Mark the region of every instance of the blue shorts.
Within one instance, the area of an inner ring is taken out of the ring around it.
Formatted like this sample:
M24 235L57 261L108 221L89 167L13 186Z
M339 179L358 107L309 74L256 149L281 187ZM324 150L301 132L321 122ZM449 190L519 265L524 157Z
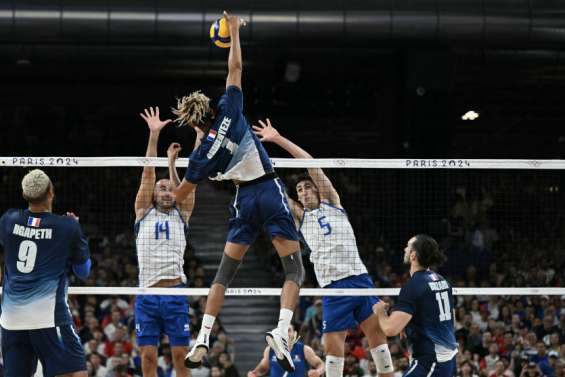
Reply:
M38 360L42 363L44 376L53 376L82 371L86 371L85 353L79 338L72 325L33 330L9 330L2 328L2 337L1 342L4 365L4 376L13 377L32 376L35 372Z
M284 186L278 178L272 179L242 187L239 187L233 200L230 206L230 214L229 229L227 241L232 243L248 245L252 244L260 231L264 228L271 237L278 236L288 240L298 240L298 235L294 221L290 212L289 206L284 193Z
M350 329L354 329L373 314L372 306L380 300L375 296L327 296L323 298L323 327L322 329L324 333L344 331ZM341 279L326 286L323 288L375 288L373 282L366 273Z
M189 324L189 311L187 297L183 296L147 295L137 295L135 305L135 321L137 342L138 346L158 346L162 332L167 335L171 346L188 346L190 337Z
M456 373L456 359L454 356L452 359L446 362L439 362L431 360L421 360L413 359L408 369L404 372L403 377L454 377Z

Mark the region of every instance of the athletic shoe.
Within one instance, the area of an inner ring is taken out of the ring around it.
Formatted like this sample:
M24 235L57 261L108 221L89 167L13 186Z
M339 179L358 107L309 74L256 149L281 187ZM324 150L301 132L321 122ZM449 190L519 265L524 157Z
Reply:
M278 364L286 371L290 373L294 373L295 369L290 352L292 348L293 344L289 346L288 335L282 337L277 327L271 331L266 333L266 340L269 346L274 352L277 358Z
M202 363L202 359L207 355L209 348L208 343L197 340L196 343L190 351L186 356L184 362L185 366L190 369L195 369L200 367Z

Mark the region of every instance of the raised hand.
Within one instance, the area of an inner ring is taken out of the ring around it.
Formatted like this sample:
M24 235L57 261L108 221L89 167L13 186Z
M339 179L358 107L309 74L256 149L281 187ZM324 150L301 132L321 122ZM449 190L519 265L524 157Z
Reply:
M138 114L145 120L149 128L151 133L156 133L160 132L162 128L163 128L173 120L167 119L163 121L160 120L159 113L159 107L151 107L144 109L144 114L142 113Z
M79 220L79 218L75 213L71 212L66 212L65 215L66 216L71 218L78 222Z
M265 124L263 121L259 120L260 127L255 125L252 126L254 132L257 136L262 142L274 142L274 140L280 136L279 132L271 125L269 118L267 118Z
M182 149L181 145L179 143L173 142L173 144L172 142L167 150L167 157L170 159L172 159L176 160L177 159L179 154Z
M194 129L196 132L197 136L197 140L201 140L204 136L205 135L204 131L200 128L198 127L194 127Z
M233 28L239 28L242 26L246 26L246 21L235 15L230 14L226 11L223 12L223 17L225 18L228 23L230 30Z

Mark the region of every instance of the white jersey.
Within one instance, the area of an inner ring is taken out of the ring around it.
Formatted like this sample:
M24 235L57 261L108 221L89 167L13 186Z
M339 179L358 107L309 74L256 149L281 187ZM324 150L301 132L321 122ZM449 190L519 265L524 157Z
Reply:
M356 240L352 227L344 210L321 201L320 208L311 211L305 210L303 216L302 222L299 229L311 251L310 259L314 266L315 273L320 286L324 287L335 281L351 276L366 274L367 270L359 256Z
M181 278L184 284L187 280L183 270L185 249L187 244L186 237L188 229L178 209L174 207L167 213L161 212L154 208L150 209L141 220L135 224L136 240L136 246L139 268L139 287L150 287L160 280Z

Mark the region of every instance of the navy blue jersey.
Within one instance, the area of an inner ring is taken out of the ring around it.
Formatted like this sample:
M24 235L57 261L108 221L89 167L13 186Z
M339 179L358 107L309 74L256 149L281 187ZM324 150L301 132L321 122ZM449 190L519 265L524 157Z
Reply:
M277 361L276 355L272 349L269 350L270 369L269 374L270 377L303 377L307 376L308 366L307 368L304 352L304 344L301 342L297 342L291 351L291 356L295 367L295 371L291 373L287 372L281 368Z
M10 209L0 219L0 241L4 249L5 276L3 286L0 325L7 330L31 330L71 324L71 316L67 305L68 271L71 266L85 263L89 258L88 243L78 222L72 218L46 213L33 213L28 210L18 209Z
M186 180L193 183L197 183L207 177L216 180L226 180L249 181L255 179L273 171L269 158L264 148L249 126L242 112L243 106L243 94L237 86L229 86L224 95L220 98L217 108L215 121L199 147L193 151L189 158L188 168L185 175Z
M401 289L397 304L393 307L393 311L400 311L413 315L406 329L406 334L411 345L413 359L418 359L442 362L450 360L457 351L457 345L454 333L453 302L452 289L450 285L441 275L429 270L417 271Z

